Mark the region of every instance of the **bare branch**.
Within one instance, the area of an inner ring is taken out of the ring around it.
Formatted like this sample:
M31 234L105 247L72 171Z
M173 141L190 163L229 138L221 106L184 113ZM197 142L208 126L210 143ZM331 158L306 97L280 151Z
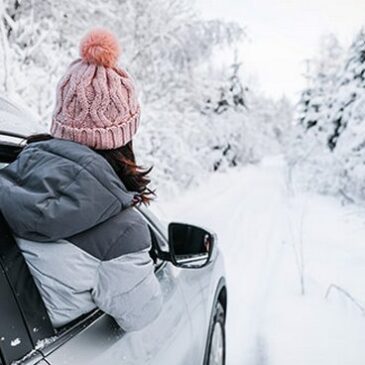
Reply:
M346 290L339 286L335 284L330 284L326 292L325 299L328 299L329 296L333 290L336 290L347 298L359 309L363 316L364 315L365 317L365 308Z

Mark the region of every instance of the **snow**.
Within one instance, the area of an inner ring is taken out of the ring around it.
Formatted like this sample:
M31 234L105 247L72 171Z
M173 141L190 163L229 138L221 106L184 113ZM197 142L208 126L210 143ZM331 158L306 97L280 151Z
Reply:
M0 91L20 104L24 110L16 110L0 99L0 129L27 134L48 130L54 103L55 86L69 63L77 57L78 42L83 32L95 24L104 25L116 32L123 48L121 62L135 78L143 110L141 127L135 140L137 161L146 167L154 166L150 179L166 199L155 204L154 209L167 220L184 220L211 227L217 232L226 261L229 291L228 332L228 365L282 365L291 364L350 365L365 364L365 288L363 281L365 270L365 234L364 207L353 205L342 206L338 196L349 202L365 201L363 184L365 173L363 127L365 116L365 30L360 31L349 49L344 49L333 34L323 37L316 58L308 63L307 86L298 105L297 127L292 125L294 120L292 105L285 99L274 101L262 95L241 66L241 60L233 59L230 67L217 65L215 53L220 46L232 51L237 41L246 38L244 26L219 20L207 21L199 15L191 1L160 0L152 2L125 0L78 2L67 0L53 3L34 2L20 6L6 0L0 14L4 16L3 29L7 34L2 43L4 64L0 71ZM286 152L289 171L281 157L265 159L258 165L243 165L261 160L264 156ZM37 348L44 347L52 338L37 344ZM295 191L299 187L304 191L310 189L319 193ZM177 199L171 198L183 190L183 194ZM11 344L17 347L19 339L14 339ZM333 198L317 194L333 194Z
M53 343L59 337L55 336L54 336L40 340L38 340L34 349L28 353L22 358L18 360L12 362L11 365L20 365L30 359L46 346L47 346ZM39 329L33 327L33 332L37 332L38 330Z
M13 347L15 347L21 344L21 342L20 338L16 338L12 340L11 339L10 345Z
M206 20L199 12L195 3L189 0L156 0L149 2L141 0L77 1L69 0L53 3L41 1L23 2L21 6L12 0L5 0L0 14L4 19L3 29L6 35L0 42L2 53L0 72L0 92L30 110L35 116L33 121L26 117L15 118L7 112L0 114L0 128L26 134L49 131L55 100L57 84L71 62L78 58L79 42L85 32L96 25L106 27L114 32L121 44L122 52L119 62L133 78L141 105L141 126L134 141L138 162L147 167L154 166L152 173L153 188L159 188L174 194L178 188L185 189L197 184L206 173L260 159L263 154L280 150L283 136L291 120L292 104L285 98L275 101L263 96L244 69L244 62L233 55L238 43L248 38L244 25L217 19ZM216 54L222 49L233 57L229 62L217 62Z
M217 232L220 245L225 257L229 295L227 326L228 365L285 365L298 364L325 365L363 365L365 361L365 319L360 308L365 308L365 287L362 282L365 275L365 224L362 208L355 206L343 206L333 198L307 193L294 193L288 187L285 165L281 157L266 159L260 164L235 169L225 174L215 174L194 190L186 192L173 201L157 202L154 209L167 220L188 221L210 227Z
M37 341L36 346L36 350L40 350L56 341L58 337L57 336L54 336L40 340Z

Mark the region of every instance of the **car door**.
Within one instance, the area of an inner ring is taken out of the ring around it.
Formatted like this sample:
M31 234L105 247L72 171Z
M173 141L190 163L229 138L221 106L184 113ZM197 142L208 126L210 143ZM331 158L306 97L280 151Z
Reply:
M77 324L70 331L66 332L48 348L42 350L48 362L52 365L59 365L67 363L101 365L112 364L125 365L147 364L156 365L167 364L182 365L193 364L192 360L191 347L192 330L186 304L180 288L180 269L176 268L167 262L156 262L156 275L161 285L163 296L163 308L161 313L152 323L142 330L134 332L124 333L112 318L104 314L96 314L97 318ZM155 244L161 237L154 227L150 226Z
M23 257L15 242L9 227L0 213L0 365L9 365L22 359L22 364L27 365L44 364L42 354L37 350L37 346L43 338L54 336L54 331L50 324L47 313L40 296Z

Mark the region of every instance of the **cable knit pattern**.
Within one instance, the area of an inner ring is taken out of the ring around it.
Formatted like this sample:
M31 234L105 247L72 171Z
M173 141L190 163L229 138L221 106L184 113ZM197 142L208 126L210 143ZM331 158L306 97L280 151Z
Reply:
M83 40L80 47L81 53L84 58L77 60L70 65L66 73L57 86L56 104L51 127L51 135L58 138L71 140L88 146L95 149L113 149L123 146L132 139L138 128L140 116L140 108L136 91L131 78L126 71L115 64L119 50L119 46L113 35L108 30L92 30Z

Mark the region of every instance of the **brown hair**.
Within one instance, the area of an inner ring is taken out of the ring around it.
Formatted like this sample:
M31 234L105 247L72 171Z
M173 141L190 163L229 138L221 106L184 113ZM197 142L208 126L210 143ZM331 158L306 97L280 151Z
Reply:
M125 145L119 148L111 150L93 150L106 159L125 186L128 191L135 192L134 205L138 205L142 203L146 205L150 203L156 193L148 187L150 180L148 176L152 169L152 167L145 169L137 164L134 154L132 140ZM28 137L26 140L28 144L53 139L52 135L46 134L38 134Z

